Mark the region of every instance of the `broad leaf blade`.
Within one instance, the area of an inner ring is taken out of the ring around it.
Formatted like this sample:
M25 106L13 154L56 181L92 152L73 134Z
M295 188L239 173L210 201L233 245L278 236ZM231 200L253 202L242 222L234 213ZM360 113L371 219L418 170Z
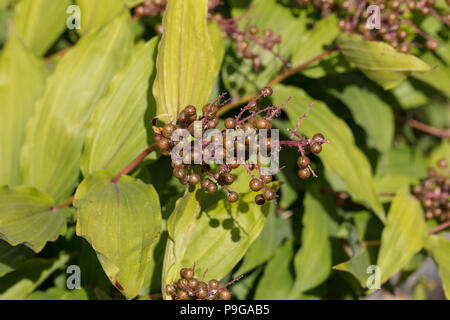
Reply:
M394 134L394 117L390 106L379 97L375 92L363 87L359 87L352 85L347 87L341 92L336 94L347 106L350 110L356 122L366 131L367 137L367 142L368 146L375 148L383 153L390 149Z
M90 173L101 170L117 173L121 170L147 147L148 138L144 115L147 109L147 96L150 77L154 70L154 56L158 39L154 38L143 46L137 49L125 68L114 77L107 94L97 105L89 123L85 141L85 145L81 164L83 175L86 176ZM155 109L155 105L150 105L150 109Z
M369 253L366 247L362 247L364 248L355 256L354 256L349 260L345 262L339 264L333 267L333 269L348 272L352 274L360 283L361 287L365 288L367 285L367 281L370 275L367 271L369 266L372 265Z
M14 23L25 44L37 55L43 55L52 45L56 41L66 28L66 20L68 17L66 10L72 2L71 0L21 0L18 5Z
M216 61L212 44L207 25L207 0L170 0L163 18L164 33L159 45L157 61L157 74L153 89L154 96L157 102L157 114L163 121L167 122L176 120L180 111L190 103L200 109L208 101L213 85L216 74Z
M129 57L132 49L132 32L129 14L125 13L97 32L81 39L73 49L59 62L55 71L48 79L43 97L36 104L34 114L27 126L25 144L22 153L22 176L24 184L36 186L40 190L48 193L57 201L64 201L72 192L78 181L81 153L87 124L96 103L106 92L110 81L115 74L124 64Z
M319 200L315 198L312 194L308 192L304 201L305 212L303 218L302 243L302 247L296 254L294 260L294 266L296 274L296 278L289 295L290 300L299 298L301 294L315 287L321 283L329 276L331 269L331 246L328 237L328 226L327 214Z
M45 79L48 72L45 67L44 62L38 59L27 49L19 38L15 29L11 29L9 40L2 54L0 62L0 143L0 184L6 184L13 186L20 184L20 150L24 142L25 128L27 122L32 115L34 103L41 95L43 91Z
M55 203L49 196L31 187L18 186L14 188L5 187L0 187L0 238L5 240L12 245L24 244L37 252L41 251L47 242L56 240L64 229L67 215L69 214L67 208L58 210L54 209Z
M448 300L450 297L450 241L442 237L434 235L430 235L427 239L425 245L426 249L430 251L438 266L444 289L445 294Z
M383 282L388 279L407 264L412 257L423 248L425 239L427 236L427 228L424 220L421 206L419 201L417 200L409 193L407 187L399 190L391 205L388 215L385 228L382 233L380 249L377 262L381 272L381 281Z
M11 246L5 241L0 240L0 278L9 273L13 271L25 260L33 255L33 251L32 251L25 246L20 245L16 246Z
M343 34L338 39L338 45L342 52L349 62L353 63L371 79L387 90L393 88L408 77L411 72L429 72L432 68L427 63L412 55L404 54L400 53L388 44L381 42L369 41L358 35Z
M182 213L191 217L188 221L178 218L175 226L169 218L169 230L172 240L167 246L164 270L163 285L170 283L179 277L179 270L184 267L190 267L196 262L196 274L201 275L207 269L206 279L222 279L240 260L263 229L265 219L269 211L270 202L260 207L254 203L255 191L245 194L240 194L240 200L236 203L230 203L222 199L217 202L211 202L209 206L203 208L200 216L191 214L191 210L187 209ZM274 184L271 189L276 190L278 186ZM175 227L179 230L175 233L171 231Z
M81 10L81 28L80 33L84 35L95 31L106 24L115 16L121 12L125 7L125 0L77 0L76 2Z
M3 277L0 286L0 300L22 300L35 290L50 276L56 271L66 265L69 259L69 255L65 254L60 254L60 256L56 259L33 258L26 261L16 270Z
M143 282L146 269L149 262L151 245L158 238L161 227L161 213L158 195L152 185L147 185L139 181L126 176L121 177L117 183L110 182L114 175L104 172L98 172L88 176L80 185L76 193L74 204L77 208L77 225L76 229L77 235L84 237L91 245L96 252L104 270L113 284L129 299L133 298L138 294Z
M285 101L288 96L295 96L295 98L285 109L291 122L293 129L298 120L306 110L308 105L314 102L313 106L299 127L299 131L309 137L319 132L323 133L329 143L323 146L323 150L319 157L323 162L326 169L342 178L345 181L347 189L355 201L362 202L373 210L382 221L386 220L384 210L378 197L369 161L360 149L355 145L353 134L347 124L330 111L328 107L322 102L316 102L302 90L298 88L278 85L274 90L274 101L278 106Z
M288 293L294 283L294 279L291 273L290 267L294 253L294 244L292 240L287 240L282 246L278 248L277 252L273 258L266 265L263 275L256 288L254 300L285 300Z

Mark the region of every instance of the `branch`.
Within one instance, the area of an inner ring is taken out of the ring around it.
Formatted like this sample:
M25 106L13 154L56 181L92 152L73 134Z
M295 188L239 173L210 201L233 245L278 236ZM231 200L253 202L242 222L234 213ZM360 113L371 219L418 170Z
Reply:
M445 229L448 227L450 227L450 220L447 221L429 230L429 234L431 234L436 233Z
M413 128L426 133L442 138L446 137L450 137L450 129L438 129L418 121L414 119L411 119L407 120L399 115L395 115L398 120L404 121L410 126Z
M337 47L333 47L333 48L326 50L320 54L316 56L302 64L291 68L287 70L273 79L267 86L272 87L281 82L287 78L299 72L307 67L313 63L322 59L338 49ZM259 93L255 93L241 98L228 104L223 107L217 112L217 116L220 116L231 110L236 107L245 103L255 98Z

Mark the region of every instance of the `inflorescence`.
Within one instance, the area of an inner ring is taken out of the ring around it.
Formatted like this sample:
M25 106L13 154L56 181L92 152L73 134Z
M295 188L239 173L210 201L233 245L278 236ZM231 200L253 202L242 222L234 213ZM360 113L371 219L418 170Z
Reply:
M412 14L424 17L430 15L434 16L445 25L450 25L450 13L446 13L440 14L435 6L437 0L424 0L420 1L410 0L362 0L358 1L354 0L347 0L340 2L333 0L292 0L303 8L311 6L325 16L335 12L341 17L338 23L339 28L346 32L360 34L369 40L380 40L388 43L402 53L408 53L412 46L421 47L425 46L428 50L435 51L439 46L439 42L427 34L417 26L410 19ZM372 5L377 5L380 10L381 15L379 28L367 29L366 24L371 14L368 13L367 8ZM424 45L414 41L417 35L424 39ZM447 0L447 4L450 5L450 0Z
M215 279L210 280L207 284L204 280L207 271L204 273L201 281L195 278L195 264L193 268L183 268L180 272L180 279L173 283L166 285L165 292L175 300L231 300L231 292L226 288L229 286L239 280L242 276L235 279L223 286L220 286L219 281Z
M445 159L440 159L437 163L438 169L428 168L427 177L423 179L419 185L414 186L413 193L421 202L425 210L425 215L427 219L433 219L435 218L443 222L450 220L450 171L448 167L448 161Z
M196 107L191 105L187 106L179 113L177 121L170 122L162 127L154 127L155 132L154 136L162 155L172 155L173 174L182 184L189 185L200 184L203 190L211 194L217 193L219 186L227 191L227 201L234 203L240 199L236 192L229 189L235 180L234 171L242 165L251 178L249 185L250 191L259 192L254 199L256 204L262 205L267 201L277 200L277 193L269 187L274 175L280 170L278 166L268 175L261 157L269 157L278 161L278 154L282 146L298 148L300 155L298 159L299 170L297 175L302 179L307 179L311 175L316 176L310 164L310 159L307 154L319 154L322 150L322 144L327 142L322 134L318 133L310 139L305 138L297 132L300 125L312 105L309 106L305 113L299 120L294 130L290 129L290 139L285 141L273 139L272 119L279 116L283 107L292 97L280 106L269 106L262 109L258 100L272 96L272 91L271 87L264 87L257 96L244 106L236 117L229 117L224 120L224 129L216 130L217 134L205 138L207 129L217 129L219 122L217 115L218 110L229 101L220 102L224 95L220 96L215 102L204 106L198 116ZM178 135L178 129L187 129L190 141L186 154L174 148L182 141ZM231 136L229 132L239 132L243 133L243 139ZM222 161L206 161L205 153ZM174 161L174 153L179 157L182 161ZM196 135L200 131L200 138ZM200 151L196 146L200 145Z

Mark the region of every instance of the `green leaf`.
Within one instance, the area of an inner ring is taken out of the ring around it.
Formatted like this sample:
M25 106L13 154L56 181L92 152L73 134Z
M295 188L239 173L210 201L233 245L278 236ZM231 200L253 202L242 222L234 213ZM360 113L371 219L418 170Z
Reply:
M255 25L260 31L259 36L266 29L274 30L274 34L281 36L282 41L278 48L274 47L273 52L277 53L285 59L288 59L297 48L298 41L306 29L306 17L304 13L299 17L295 15L292 9L284 5L277 0L254 0L251 4L251 8L246 15L247 19L242 19L238 25L240 30L244 30L251 25ZM281 60L272 53L257 46L253 49L254 55L260 55L262 60L261 68L256 73L253 64L250 59L242 59L234 49L235 45L229 42L229 47L224 59L224 65L222 69L222 78L226 89L233 96L243 96L247 94L252 94L267 85L283 67ZM243 12L234 10L233 14L234 18L238 18Z
M428 72L433 68L426 63L413 55L403 54L398 52L391 46L383 42L365 40L362 36L358 35L342 34L338 39L338 45L347 60L352 63L358 68L366 74L366 76L380 85L386 90L393 88L408 77L411 72Z
M439 146L438 146L432 150L427 160L428 166L431 167L438 168L437 163L440 159L445 159L449 160L450 158L450 141L447 139L443 139Z
M371 276L367 272L369 266L372 265L369 253L365 245L358 254L347 261L339 264L333 267L333 269L348 272L352 274L360 283L361 287L366 288L367 284L368 277Z
M424 157L420 150L401 145L393 148L386 153L382 154L378 161L376 169L376 176L378 177L398 175L401 175L419 178L426 176L426 162Z
M215 59L215 74L218 74L222 65L223 60L225 52L224 41L222 35L221 29L220 29L219 25L215 19L213 19L209 22L208 23L208 27L209 33L214 51Z
M242 264L234 274L236 276L247 273L259 265L267 261L273 257L286 235L289 235L289 229L290 227L289 220L281 218L275 214L269 214L265 222L264 228L259 236L253 244L249 247Z
M424 74L418 73L413 75L413 77L422 81L430 85L439 90L443 91L449 95L450 95L450 81L447 80L450 79L450 65L446 64L440 59L430 52L426 52L421 58L430 65L434 68L432 71ZM450 49L447 54L448 56L450 53Z
M0 144L2 147L0 149L0 184L6 184L13 186L20 184L20 150L24 142L25 128L27 122L32 114L35 100L39 98L43 92L45 79L48 72L45 67L44 62L38 59L27 49L19 38L15 29L13 27L10 33L9 40L2 54L0 61Z
M306 31L301 34L301 37L297 43L298 45L292 56L291 61L292 65L300 65L317 56L328 48L334 41L340 32L338 25L338 20L337 15L333 14L316 22L311 30ZM327 72L327 64L320 61L312 64L302 71L303 74L304 72L307 76L318 77L324 76Z
M213 45L209 34L206 16L208 4L207 0L170 0L168 4L163 19L164 32L159 45L157 61L157 74L153 88L154 96L157 102L157 115L161 117L163 121L167 122L176 120L180 111L186 106L191 104L201 109L208 101L216 75L216 61Z
M377 263L381 272L381 281L383 282L388 279L407 264L413 256L423 248L425 239L427 236L427 228L425 223L421 206L419 201L409 193L407 187L399 190L391 205L385 227L382 232L380 249Z
M425 244L425 248L430 251L432 255L438 266L439 271L442 281L445 294L448 300L450 298L450 241L442 237L435 235L430 235L426 240Z
M405 175L385 175L383 176L376 176L375 179L376 187L379 194L382 202L391 202L396 192L401 188L405 186L410 186L419 183L419 179L418 178Z
M138 48L124 69L113 78L108 92L104 98L99 101L90 120L86 135L84 151L81 163L82 172L85 177L90 173L101 170L117 173L140 154L148 145L147 129L144 116L147 109L147 95L150 77L154 70L154 57L158 40L154 38L143 46ZM150 108L154 110L155 106L151 104Z
M161 226L161 213L158 195L152 185L147 185L128 176L121 177L117 183L110 182L114 176L106 172L98 172L88 176L79 186L75 196L74 205L77 209L77 222L76 231L77 235L84 237L91 245L96 252L103 269L113 284L129 299L134 298L139 292L143 282L147 266L150 262L150 250L153 243L158 239Z
M324 281L329 275L331 271L331 246L328 237L328 223L327 214L320 201L313 196L309 191L306 195L304 202L305 211L302 220L303 224L302 237L302 247L296 254L294 260L294 267L296 275L294 284L289 294L289 299L297 299L305 292L315 287Z
M421 91L414 87L410 81L406 80L396 86L392 91L393 95L396 97L400 105L404 110L413 109L422 106L428 102L428 98L423 91Z
M66 27L66 20L68 17L66 10L71 4L72 0L21 0L18 4L14 23L25 44L38 56L45 54L48 50L64 31Z
M353 135L347 124L330 111L328 107L322 102L316 102L302 90L295 87L278 85L274 90L274 102L278 105L282 104L290 95L296 98L285 109L294 129L299 118L303 115L306 110L308 105L314 102L314 104L299 127L299 131L309 137L319 132L323 133L326 139L329 143L324 145L320 157L326 169L342 178L345 182L349 193L355 201L364 203L374 211L381 221L385 221L385 213L377 194L374 180L372 174L370 164L368 160L361 150L356 147Z
M70 212L68 208L60 209L55 209L55 202L47 195L32 187L20 186L12 188L5 186L0 188L0 238L5 240L12 245L24 244L37 252L41 251L45 245L47 241L55 241L64 230L66 218ZM35 232L37 227L40 232Z
M197 217L201 210L202 190L197 186L191 191L187 189L184 196L177 200L174 210L167 221L169 237L166 247L163 270L162 286L177 279L179 270L182 268L180 260L184 255L187 248L187 244L192 236L192 231L196 222ZM166 295L164 291L162 295Z
M21 245L17 246L11 246L5 241L0 240L0 277L1 277L13 271L24 261L33 255L32 251L26 247Z
M81 18L80 33L84 35L89 33L94 32L99 28L105 25L114 17L124 10L125 6L125 0L77 0L76 2L80 8L81 14L80 12Z
M58 288L50 288L44 292L42 291L37 291L26 297L26 300L89 300L88 292L83 288L73 290L69 290Z
M390 149L393 140L394 132L394 117L390 106L379 97L376 92L363 87L351 86L346 86L343 91L334 93L348 106L354 118L356 123L360 125L366 132L367 136L367 145L376 149L382 153Z
M57 259L33 258L28 260L21 264L19 268L3 277L0 286L0 300L22 300L35 290L51 275L57 270L63 267L69 261L69 255L65 254L61 254Z
M218 201L203 202L203 208L199 217L199 201L195 193L189 193L178 203L177 207L168 222L169 234L171 238L166 248L166 255L164 265L163 285L170 283L179 277L179 270L184 267L191 267L196 262L196 274L200 277L207 268L206 279L221 279L232 270L244 255L263 229L265 219L269 211L270 203L261 206L255 205L254 198L257 193L251 192L244 194L240 194L240 200L236 203L229 203L222 198ZM271 189L276 190L279 185L274 183Z
M39 190L49 193L57 201L63 201L71 194L78 181L81 153L88 121L97 102L106 92L110 81L117 71L120 70L131 54L133 38L129 14L125 13L97 32L83 38L76 45L58 64L55 71L48 79L43 97L37 103L35 107L35 113L27 125L25 143L22 153L22 176L24 184L36 186Z
M294 244L292 240L287 240L282 246L278 248L276 255L269 261L264 270L264 272L256 288L254 300L285 300L294 282L294 278L291 273L290 267L294 253Z

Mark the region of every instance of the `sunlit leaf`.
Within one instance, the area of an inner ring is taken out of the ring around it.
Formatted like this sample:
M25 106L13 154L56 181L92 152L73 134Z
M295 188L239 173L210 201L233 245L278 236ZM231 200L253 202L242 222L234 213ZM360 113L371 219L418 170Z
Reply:
M195 194L189 193L178 204L168 223L171 241L167 244L163 278L164 284L171 283L179 277L179 270L183 267L192 267L196 262L196 274L200 277L207 268L206 279L222 279L240 260L263 229L265 219L269 211L270 202L260 207L253 201L257 193L251 192L244 194L240 194L240 200L236 203L230 203L222 199L218 201L203 202L203 207L199 216L199 205ZM274 183L271 189L275 190L279 187ZM205 202L210 204L205 206Z
M56 204L49 196L31 187L19 186L12 188L6 187L0 187L0 238L5 240L12 245L24 244L37 252L41 251L47 242L56 240L64 230L67 215L69 214L67 208L61 209L54 208ZM38 227L39 232L35 232Z
M161 227L161 215L159 199L154 187L143 183L127 176L122 176L117 183L111 182L113 175L105 172L98 172L88 176L78 187L75 197L74 205L77 209L77 235L84 237L91 245L96 252L103 269L113 284L128 298L133 298L138 294L142 285L147 266L150 261L150 251L152 243L158 238Z
M366 247L363 248L357 255L352 257L350 260L339 264L332 268L336 270L345 271L350 273L357 278L360 283L361 287L365 288L367 285L367 280L371 274L366 271L368 271L368 267L372 265L369 253Z
M61 35L66 27L66 21L68 17L66 10L71 4L72 0L21 0L18 4L14 23L21 37L26 45L37 55L43 55Z
M396 86L410 75L411 72L428 72L433 68L415 56L401 53L388 44L383 42L365 40L362 36L358 35L343 34L338 39L338 45L342 52L349 62L354 64L367 75L367 77L374 81L387 90Z
M316 133L321 132L329 143L323 146L323 150L319 156L323 162L326 169L337 175L345 181L347 189L354 200L363 203L372 209L383 222L385 219L385 213L377 194L374 180L372 174L370 164L366 157L361 150L356 147L353 135L347 124L341 119L331 112L325 104L319 101L315 101L302 90L295 87L277 85L274 90L274 101L278 106L285 101L287 97L294 96L293 101L288 104L285 109L291 122L292 128L294 128L298 120L305 112L309 104L314 103L306 118L302 122L298 130L308 137L312 137Z
M164 32L159 45L157 61L157 74L153 88L154 96L157 102L157 115L165 122L176 120L180 111L189 104L202 108L208 101L216 75L216 61L213 45L209 34L206 16L207 12L207 0L170 0L168 4L163 19Z
M93 32L106 24L118 14L124 10L126 0L94 0L96 1L88 0L76 0L77 5L80 7L81 22L80 29L81 34L87 34Z
M439 269L439 273L441 277L445 294L448 300L450 297L450 241L446 238L434 235L430 235L427 239L425 243L426 249L430 251L433 257L437 263Z
M33 293L26 297L26 300L89 300L88 292L84 288L80 288L75 290L70 290L58 288L50 288L44 292L42 291L37 291Z
M380 269L382 282L388 279L394 274L407 264L412 257L423 248L425 239L427 236L427 228L424 220L423 213L420 202L409 193L407 187L399 190L391 205L384 230L381 237L381 244L377 264Z
M20 150L24 142L25 128L27 122L32 115L34 103L42 94L47 71L43 62L35 57L24 45L18 36L16 31L13 27L10 33L9 40L2 54L0 61L0 143L0 184L6 184L13 186L20 184Z
M315 287L324 281L329 275L331 271L331 246L328 237L327 218L327 214L319 200L315 198L311 193L307 193L304 202L305 211L302 220L303 223L301 247L299 251L295 254L294 261L294 267L296 275L294 284L288 296L291 299L298 299L301 294Z
M64 201L72 192L78 181L81 153L87 124L97 101L106 93L110 81L117 71L120 70L131 54L133 41L129 14L126 13L117 18L104 28L81 39L73 49L59 62L55 71L48 79L43 97L36 104L34 114L27 126L25 144L22 153L22 173L23 183L35 186L40 190L48 193L57 201Z
M108 92L104 98L100 100L95 109L88 126L81 165L84 176L92 172L103 170L116 173L121 170L148 146L148 135L144 116L147 109L147 97L150 76L154 71L154 57L158 39L154 38L143 46L136 49L135 53L123 70L114 77ZM149 105L148 109L155 109L155 105Z

